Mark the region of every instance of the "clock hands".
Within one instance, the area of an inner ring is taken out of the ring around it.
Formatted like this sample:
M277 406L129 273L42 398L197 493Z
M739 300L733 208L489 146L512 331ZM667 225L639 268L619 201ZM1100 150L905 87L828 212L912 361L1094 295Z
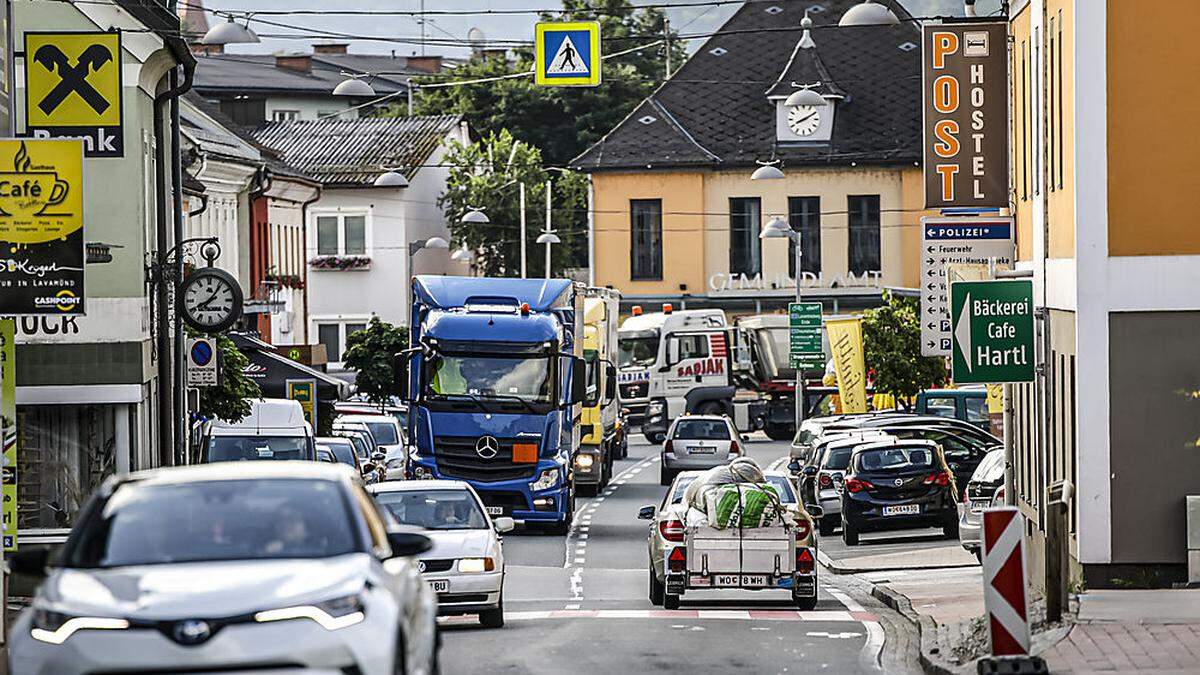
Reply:
M816 111L810 113L804 117L796 121L795 124L801 124L809 119L813 117L817 114Z

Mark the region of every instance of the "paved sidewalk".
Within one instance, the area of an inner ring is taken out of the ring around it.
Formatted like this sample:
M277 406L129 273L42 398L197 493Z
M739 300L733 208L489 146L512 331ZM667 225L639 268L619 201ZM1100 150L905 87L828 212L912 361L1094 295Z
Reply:
M1090 591L1079 596L1078 622L1064 639L1042 653L1052 673L1200 673L1200 590L1107 590Z

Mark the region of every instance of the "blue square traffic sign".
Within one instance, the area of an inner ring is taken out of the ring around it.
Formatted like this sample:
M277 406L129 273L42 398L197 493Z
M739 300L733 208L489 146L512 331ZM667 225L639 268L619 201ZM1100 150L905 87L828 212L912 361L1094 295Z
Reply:
M563 23L539 23L536 27L535 48L536 84L546 86L597 86L601 80L601 69L600 26L598 22L567 22Z

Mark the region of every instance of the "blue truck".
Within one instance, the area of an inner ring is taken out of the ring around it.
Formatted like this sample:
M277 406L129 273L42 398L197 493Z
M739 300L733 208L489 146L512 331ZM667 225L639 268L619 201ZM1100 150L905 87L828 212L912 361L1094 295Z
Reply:
M574 515L573 459L580 443L581 404L586 396L586 366L582 356L583 288L568 280L419 276L413 278L409 349L397 357L396 370L409 406L407 421L409 450L408 476L413 479L454 479L469 482L478 492L490 514L507 516L565 535Z

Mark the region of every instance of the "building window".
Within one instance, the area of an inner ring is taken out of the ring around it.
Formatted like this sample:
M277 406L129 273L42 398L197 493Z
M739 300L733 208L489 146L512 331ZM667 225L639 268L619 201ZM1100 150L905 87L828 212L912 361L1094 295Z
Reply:
M358 331L366 329L367 325L365 321L357 320L346 322L317 322L317 329L318 343L324 345L328 362L337 364L343 361L347 347L349 336Z
M730 274L758 275L761 271L761 252L759 235L761 228L761 202L759 198L731 198L729 202L730 208L730 231L729 270Z
M276 122L289 121L299 120L300 112L297 110L287 110L277 109L272 112L272 120Z
M801 271L819 275L821 268L820 197L789 197L788 217L791 228L800 234L801 246ZM789 239L789 258L788 262L789 276L795 278L797 273L795 263L795 242Z
M868 271L879 271L881 267L880 230L881 226L880 215L880 195L853 195L848 197L849 243L849 271L855 274L861 274Z
M361 215L330 214L317 216L317 255L366 255L366 215Z
M18 449L16 471L20 478L17 488L18 530L70 527L89 496L105 479L116 472L117 452L132 454L133 443L127 438L118 438L117 415L126 415L125 406L109 405L18 405L16 425Z
M1063 189L1063 165L1064 161L1063 144L1063 118L1064 114L1063 107L1063 14L1060 8L1058 15L1057 35L1056 78L1058 104L1056 120L1057 130L1055 137L1057 145L1057 189Z
M631 245L631 280L661 280L663 276L662 245L662 200L630 200L632 247Z

